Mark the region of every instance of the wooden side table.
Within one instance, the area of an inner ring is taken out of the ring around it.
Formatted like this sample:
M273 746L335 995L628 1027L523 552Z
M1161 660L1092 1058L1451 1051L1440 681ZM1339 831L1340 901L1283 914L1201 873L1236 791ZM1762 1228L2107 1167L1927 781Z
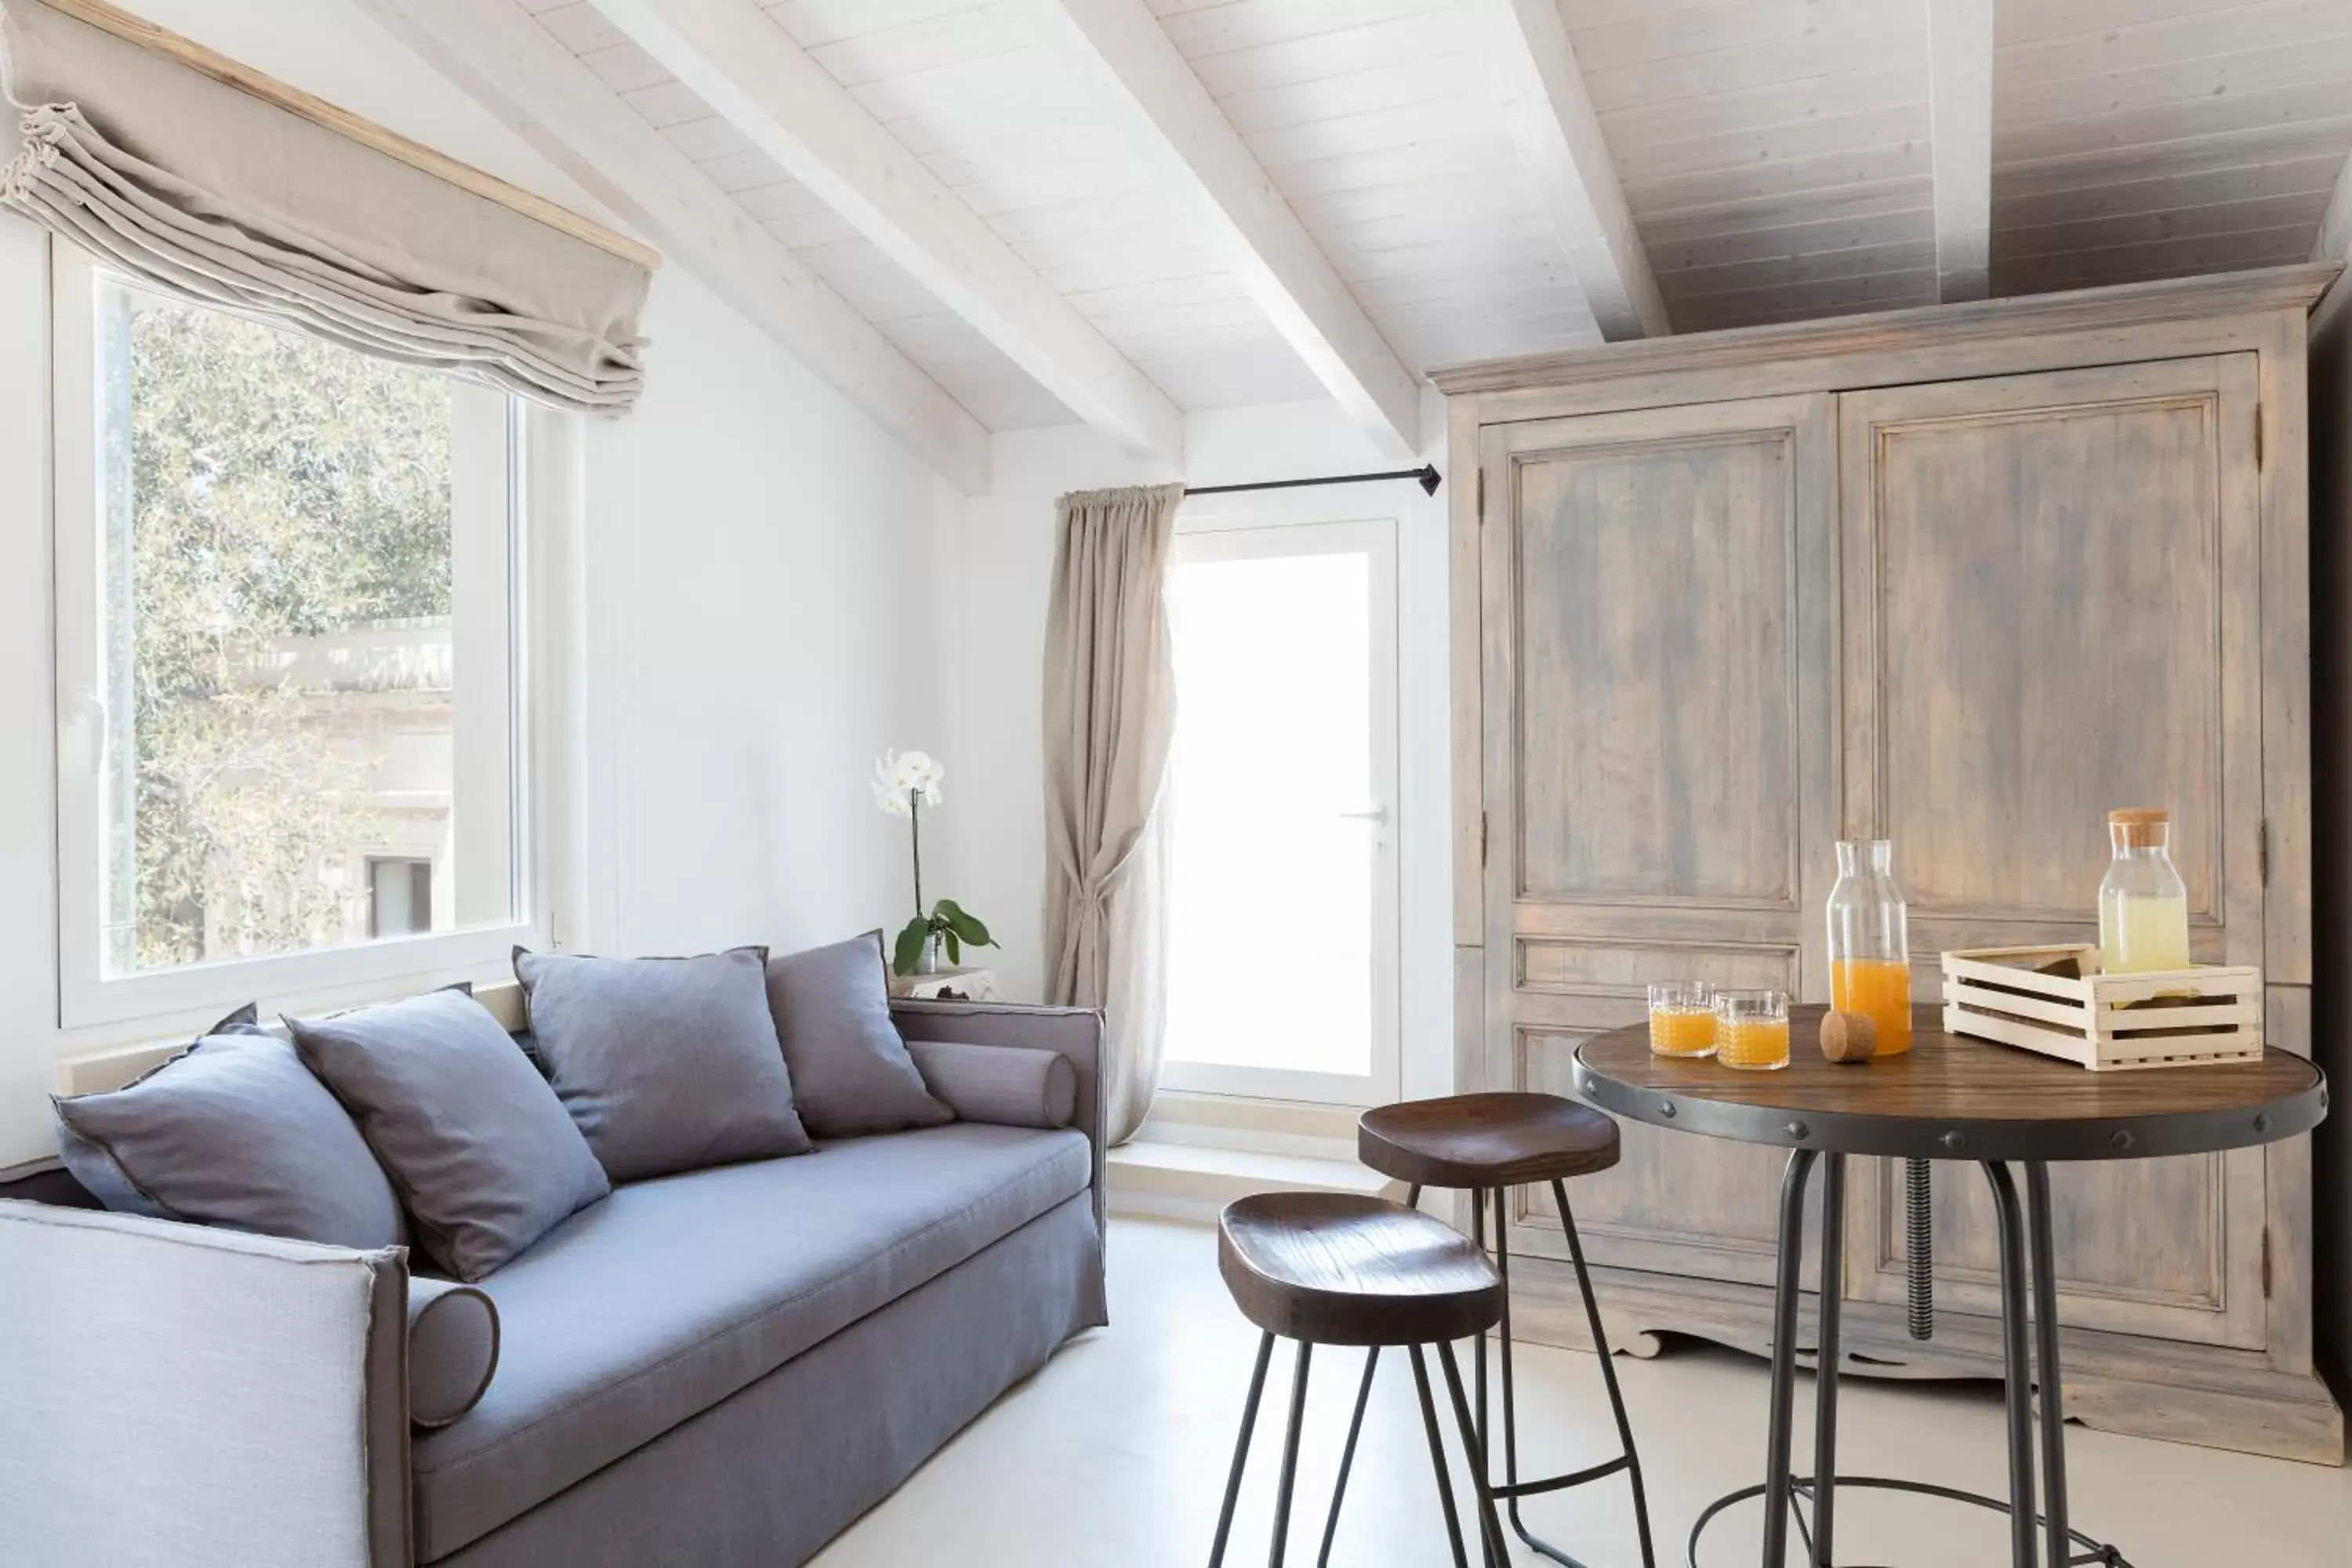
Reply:
M1000 999L994 971L982 967L953 967L925 974L901 975L891 973L888 977L888 994L895 999L922 999L983 1002Z

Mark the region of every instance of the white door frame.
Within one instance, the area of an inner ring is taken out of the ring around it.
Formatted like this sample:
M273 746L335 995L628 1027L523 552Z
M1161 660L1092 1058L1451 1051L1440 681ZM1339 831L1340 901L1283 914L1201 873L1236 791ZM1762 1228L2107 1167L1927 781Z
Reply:
M1370 1071L1356 1075L1165 1060L1160 1087L1172 1091L1367 1107L1393 1101L1401 1096L1401 918L1399 885L1399 707L1397 518L1389 516L1328 518L1255 509L1189 507L1179 521L1171 567L1186 563L1361 552L1369 556L1371 784L1374 798L1360 804L1366 828L1373 836Z

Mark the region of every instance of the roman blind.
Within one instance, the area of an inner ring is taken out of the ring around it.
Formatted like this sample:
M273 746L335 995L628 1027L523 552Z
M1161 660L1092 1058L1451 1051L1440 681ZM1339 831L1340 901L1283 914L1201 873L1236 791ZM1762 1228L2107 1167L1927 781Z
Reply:
M554 405L596 413L625 413L643 390L641 318L655 258L642 247L94 0L0 0L0 88L18 112L23 149L0 170L0 205L69 238L134 279L182 297L273 321L375 355L460 374Z

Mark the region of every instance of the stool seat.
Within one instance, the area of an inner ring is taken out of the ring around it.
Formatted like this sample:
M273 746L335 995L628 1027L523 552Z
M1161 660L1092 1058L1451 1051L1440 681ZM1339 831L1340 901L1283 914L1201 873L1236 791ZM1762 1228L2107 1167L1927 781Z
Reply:
M1256 1194L1227 1205L1219 1220L1220 1271L1243 1315L1265 1332L1307 1343L1362 1346L1403 1346L1458 1340L1486 1331L1499 1321L1503 1308L1501 1279L1482 1250L1444 1223L1390 1200L1350 1194L1298 1192Z
M1617 1125L1608 1115L1559 1097L1528 1092L1491 1092L1404 1102L1366 1110L1359 1123L1360 1161L1374 1171L1410 1184L1447 1188L1483 1189L1567 1179L1608 1169L1619 1162L1620 1138Z

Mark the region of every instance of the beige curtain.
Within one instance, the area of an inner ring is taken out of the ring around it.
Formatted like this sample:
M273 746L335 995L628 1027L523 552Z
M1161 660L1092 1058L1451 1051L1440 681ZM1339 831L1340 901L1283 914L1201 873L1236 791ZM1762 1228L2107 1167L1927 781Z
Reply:
M23 148L0 172L0 205L68 237L127 275L180 297L267 319L379 356L459 374L562 407L605 414L626 411L643 388L640 316L650 284L649 269L36 0L0 0L0 89L19 112Z
M1108 1038L1106 1066L1108 1138L1114 1144L1131 1137L1143 1121L1157 1089L1165 1026L1166 899L1162 788L1175 723L1175 692L1164 592L1165 574L1182 486L1170 485L1066 494L1057 502L1057 540L1045 647L1045 729L1048 868L1045 926L1052 1003L1104 1007Z

